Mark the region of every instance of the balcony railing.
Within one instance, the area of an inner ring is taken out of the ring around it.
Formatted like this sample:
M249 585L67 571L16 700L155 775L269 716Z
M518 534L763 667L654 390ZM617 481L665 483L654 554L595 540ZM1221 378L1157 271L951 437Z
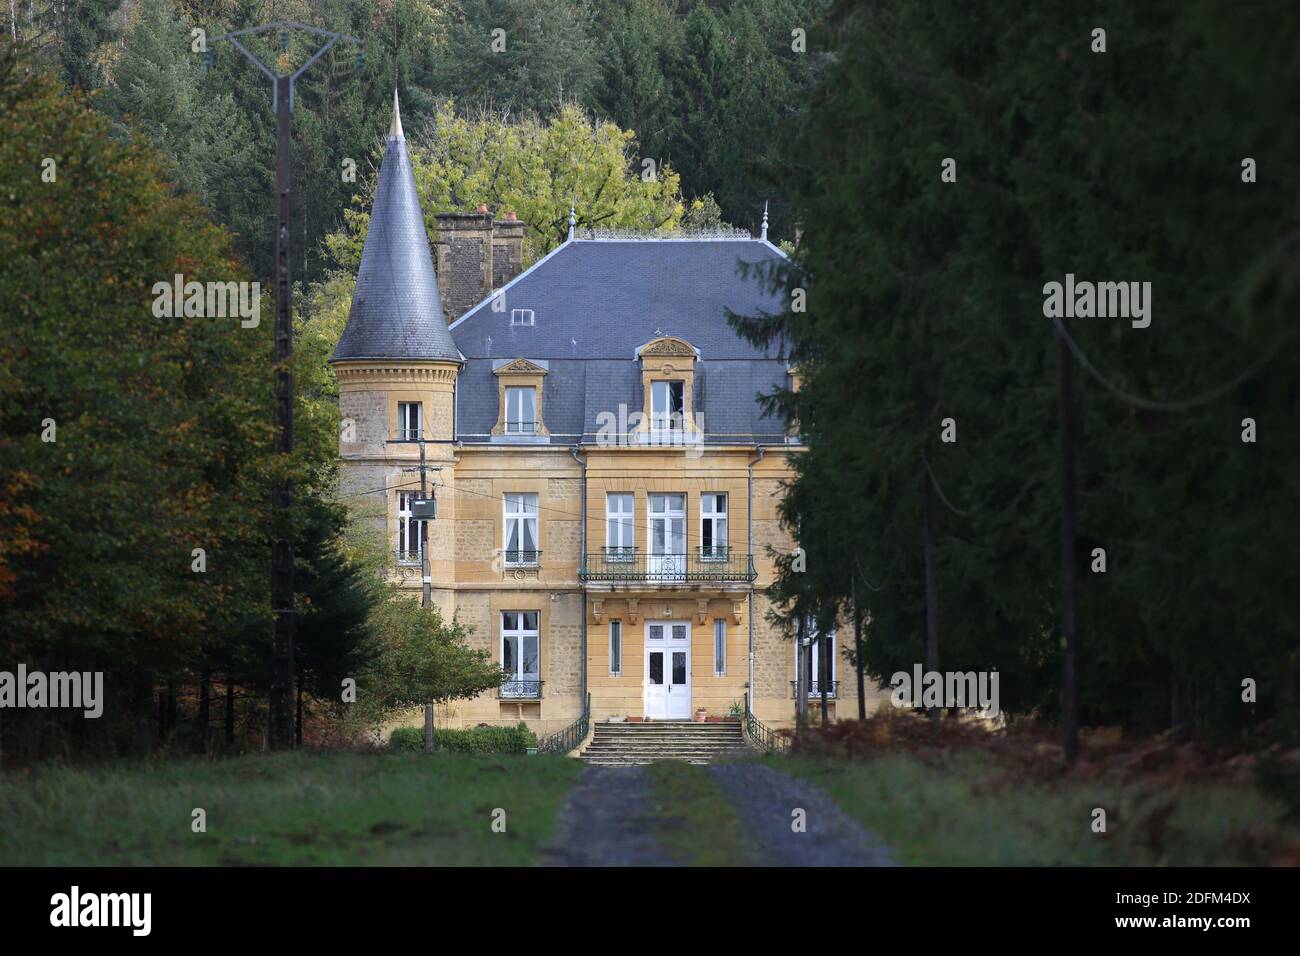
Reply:
M498 697L504 699L540 699L542 695L542 687L543 681L539 679L515 679L511 678L502 681L498 691Z
M673 584L709 582L752 582L756 575L751 555L733 553L725 549L709 548L705 553L695 552L688 554L650 554L632 549L620 548L586 554L579 570L580 579L587 582Z
M821 697L820 681L814 680L810 682L808 695L810 699ZM827 696L830 698L835 698L838 685L838 681L829 681L827 687ZM798 681L790 680L791 688L791 698L797 697Z
M507 549L502 552L505 567L537 567L540 563L541 550L523 550Z
M405 566L418 565L422 564L422 553L418 550L398 550L395 552L397 564Z

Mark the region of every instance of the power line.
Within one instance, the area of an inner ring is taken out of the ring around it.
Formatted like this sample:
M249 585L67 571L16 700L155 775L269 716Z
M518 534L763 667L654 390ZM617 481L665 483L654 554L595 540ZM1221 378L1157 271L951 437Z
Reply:
M1131 406L1151 411L1184 411L1212 401L1233 390L1254 374L1277 355L1289 337L1284 335L1270 351L1250 365L1234 379L1224 385L1191 399L1171 402L1160 402L1133 395L1124 391L1105 378L1097 368L1087 358L1065 328L1059 317L1053 316L1053 322L1059 335L1083 368L1107 390Z

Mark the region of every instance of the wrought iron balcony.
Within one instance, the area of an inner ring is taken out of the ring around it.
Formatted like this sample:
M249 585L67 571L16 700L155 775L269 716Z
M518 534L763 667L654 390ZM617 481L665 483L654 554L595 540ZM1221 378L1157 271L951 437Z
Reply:
M541 550L529 550L507 549L502 552L504 565L509 568L522 567L536 567L540 565Z
M504 699L540 699L542 695L542 689L543 681L539 679L518 679L510 678L503 681L498 689L498 697Z
M664 584L668 585L693 583L752 582L756 576L751 555L734 553L724 548L709 548L687 554L650 554L627 548L611 548L604 551L586 554L579 570L579 578L585 582Z
M821 697L820 682L816 680L811 680L808 695L810 699ZM830 681L827 686L827 696L832 699L836 697L838 681ZM797 681L790 681L792 698L797 698L797 693L798 685Z
M395 550L397 564L404 566L420 565L422 562L422 553L418 550Z

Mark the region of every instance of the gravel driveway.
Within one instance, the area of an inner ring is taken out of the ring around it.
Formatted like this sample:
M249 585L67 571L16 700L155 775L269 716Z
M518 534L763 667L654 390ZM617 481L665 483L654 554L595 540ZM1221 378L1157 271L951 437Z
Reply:
M718 764L707 768L721 789L729 796L757 858L738 862L769 866L894 866L893 855L813 784L758 763ZM657 842L657 829L663 822L646 801L653 786L644 767L588 767L567 802L555 838L544 859L544 866L669 866L674 864ZM805 810L806 832L793 832L793 810Z

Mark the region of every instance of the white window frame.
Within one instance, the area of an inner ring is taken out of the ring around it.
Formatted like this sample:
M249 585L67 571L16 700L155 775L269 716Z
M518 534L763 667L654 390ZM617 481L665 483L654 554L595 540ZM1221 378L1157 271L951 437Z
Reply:
M658 432L679 432L685 430L685 381L679 379L651 381L651 429ZM674 410L672 401L674 384L680 391L680 405Z
M424 519L412 519L411 514L411 501L418 495L413 492L398 492L397 503L397 534L396 551L398 564L407 565L421 564L423 557L424 537L421 526L425 524Z
M505 391L506 408L505 417L505 433L510 434L536 434L538 429L537 402L538 398L536 386L506 386ZM529 393L529 418L525 421L524 416L523 400L525 392ZM512 397L518 400L512 401Z
M728 497L726 493L703 493L700 497L700 557L702 561L725 561L729 558L728 537ZM711 546L706 546L705 527L709 528L709 538L713 542ZM722 507L718 510L719 502Z
M540 638L540 612L536 610L521 610L502 610L500 618L500 635L499 654L504 677L499 692L499 697L508 698L539 699L541 695ZM530 639L535 642L535 671L524 671L525 657L524 642ZM512 671L506 669L506 640L511 637L515 638L517 651ZM536 682L536 691L524 686L523 682ZM515 616L515 628L507 627L511 615ZM527 627L528 615L533 615L533 627Z
M507 492L503 497L503 560L507 567L530 567L539 565L540 552L538 498L537 493ZM518 546L512 549L510 545L512 529L518 528ZM532 548L523 547L527 532L531 534Z
M632 562L635 557L635 495L631 493L606 493L606 560L613 562Z
M726 676L726 652L727 630L725 618L714 619L714 676Z
M423 402L397 402L398 416L398 441L417 441L422 437L423 419ZM412 411L414 415L414 422L412 425L411 419Z
M609 672L611 676L622 676L623 651L622 630L622 620L614 619L609 622L610 650Z
M655 493L648 496L648 542L647 571L654 580L672 583L685 580L687 567L686 550L686 515L687 495L683 493ZM663 545L656 545L657 538L662 538ZM656 511L656 504L662 504L662 510ZM657 546L668 550L656 550Z
M516 326L531 327L535 326L535 311L531 309L516 308L511 310L511 326Z
M805 631L805 639L810 640L811 659L811 679L809 691L809 699L820 698L819 684L820 680L819 665L819 644L817 640L818 636L813 622L808 622ZM828 635L831 659L830 676L831 685L827 695L829 699L835 699L837 686L837 667L836 630L832 628ZM795 666L796 681L798 678L798 650L796 641Z

